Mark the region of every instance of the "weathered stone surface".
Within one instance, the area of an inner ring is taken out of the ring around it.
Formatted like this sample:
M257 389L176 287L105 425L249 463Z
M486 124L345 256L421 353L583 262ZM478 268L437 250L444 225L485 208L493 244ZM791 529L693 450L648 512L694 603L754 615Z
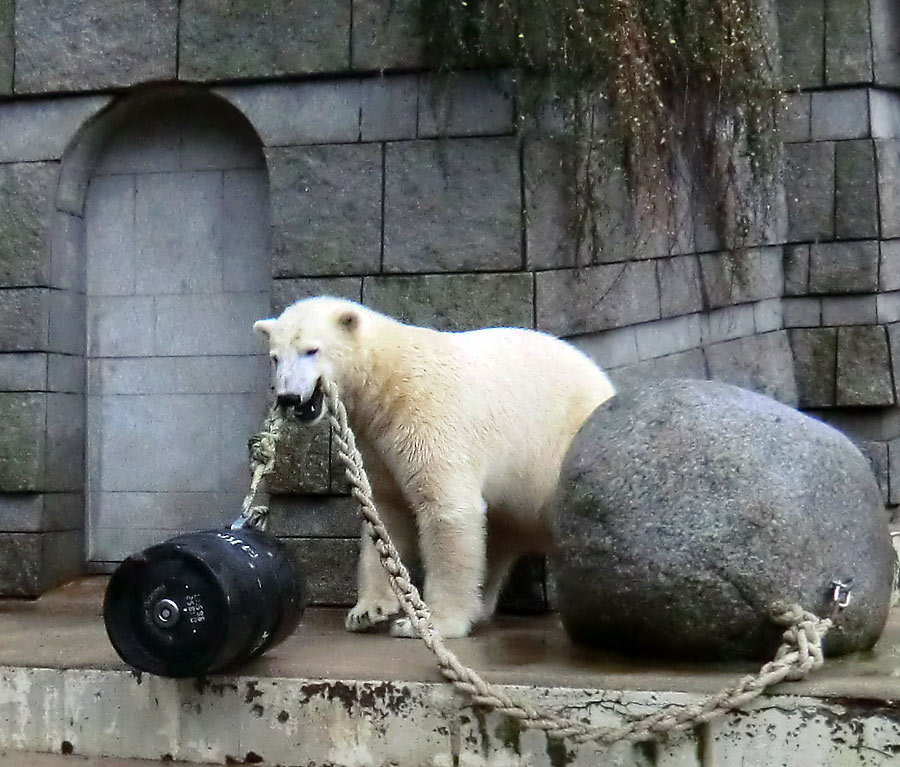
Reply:
M755 329L757 333L766 333L784 328L784 323L782 299L776 298L757 302L752 305L754 318Z
M660 301L662 318L699 311L703 308L699 262L696 256L688 255L656 260L657 276L660 288Z
M811 133L811 93L792 93L785 96L786 104L777 114L779 134L783 142L797 142L808 141L812 138Z
M85 390L86 374L85 357L78 355L50 354L48 358L48 391L83 394Z
M503 73L479 72L447 75L421 78L418 105L418 137L497 135L514 132L513 87L509 77Z
M85 347L86 312L86 300L84 295L70 291L56 290L50 290L48 295L49 303L49 330L48 347L50 351L73 355L83 355Z
M877 320L877 297L873 295L850 295L848 296L827 296L822 298L822 324L835 326L850 325L863 325L874 324Z
M271 501L268 531L280 537L329 538L349 538L359 535L361 524L357 511L357 500L347 497L321 496L308 497L285 495L272 497Z
M617 368L639 362L635 326L626 327L569 337L567 341L587 355L599 366L606 369Z
M287 2L283 0L233 0L226 4L212 0L183 0L180 4L179 79L207 80L258 77L340 71L349 67L350 0L318 0L314 2Z
M782 60L783 81L786 88L803 87L815 87L824 84L825 22L822 3L795 2L797 0L778 0L777 11L779 31L779 44Z
M360 81L359 139L364 142L390 140L411 139L416 137L418 114L419 87L417 74L384 76L366 78Z
M360 301L362 293L362 277L331 277L319 278L311 278L285 279L277 279L272 282L272 307L273 315L278 315L288 306L299 300L320 295L326 295Z
M696 250L701 253L721 250L725 247L722 229L722 221L717 211L717 203L715 191L703 184L693 184L691 195L691 206L693 210L694 230L694 238Z
M900 397L900 323L892 323L886 327L888 338L893 376L897 396Z
M250 394L226 396L221 394L192 395L180 394L89 397L90 427L92 434L90 464L95 492L109 491L109 507L93 517L96 527L119 528L124 536L131 536L130 526L113 507L115 495L131 495L135 517L144 520L138 529L156 535L183 526L180 497L193 494L197 504L208 501L215 506L224 491L245 492L247 485L247 441L258 427L264 408L260 397ZM155 505L151 515L138 510ZM222 423L219 428L209 428L212 423Z
M883 442L897 439L900 435L900 409L896 408L833 408L804 411L825 422L854 439Z
M48 364L47 355L43 353L6 353L0 355L0 391L45 391L47 384L47 372Z
M815 294L875 292L878 288L879 244L876 240L822 243L814 243L811 247L809 274L809 291Z
M534 327L534 276L526 273L503 274L431 275L367 277L363 282L363 303L374 309L409 323L433 327L440 330L462 330L491 326Z
M172 172L176 171L245 170L263 168L265 164L258 136L244 115L221 99L198 89L170 86L156 88L117 103L90 134L90 142L98 133L107 134L93 172L97 175ZM278 92L273 85L273 96L277 98ZM234 89L243 94L246 89Z
M354 69L381 71L388 69L401 69L420 68L425 62L425 37L419 17L419 4L413 0L353 0L353 21L351 43L351 64Z
M619 368L612 372L611 377L616 386L627 386L653 380L675 378L704 379L708 378L707 367L702 349L694 349L639 362L639 363Z
M18 492L40 490L43 483L44 458L46 439L46 396L38 393L1 393L0 398L0 422L4 423L0 442L0 492Z
M118 395L174 395L179 394L222 395L255 394L265 391L271 380L271 362L265 354L254 356L226 355L102 358L89 360L89 388L91 396ZM227 406L248 403L245 401L233 400ZM253 408L255 414L261 409L257 406ZM51 362L57 355L52 355Z
M358 557L359 543L358 539L330 538L288 538L283 541L297 567L306 579L309 603L313 605L333 605L348 606L355 603L356 595L356 565Z
M896 505L900 504L900 440L895 439L888 444L888 479L889 483L888 502L892 505Z
M835 174L836 191L835 232L838 239L854 239L878 236L878 203L875 164L875 155L873 142L866 140L844 141L836 143Z
M0 95L12 93L13 83L15 45L14 28L15 4L14 0L0 0Z
M777 331L761 335L745 337L705 347L704 351L710 378L729 383L769 396L788 405L796 406L798 396L791 351L786 331Z
M49 291L41 288L25 288L21 289L0 289L0 351L42 351L47 349L49 336L49 318L50 312Z
M152 356L154 352L154 331L156 321L153 296L114 296L102 297L96 296L91 299L87 314L87 350L90 357ZM167 323L163 330L174 334L177 328L185 327L180 323L188 317L187 311L194 296L183 296L178 318L168 315L175 308L171 301L165 301ZM167 343L177 343L178 339L166 336ZM200 353L196 348L183 353Z
M146 341L140 323L134 323L127 334L117 332L116 319L117 313L124 324L129 322L128 312L134 307L143 312L142 304L129 302L117 306L114 297L92 300L91 310L96 302L99 310L107 301L113 308L104 317L106 337L98 337L102 348L112 349L98 356L162 355L167 356L215 355L253 355L261 352L261 340L248 330L255 320L269 313L271 301L269 292L248 292L172 295L145 297L155 305L155 351L137 351L136 347ZM191 327L192 335L181 332L184 327ZM124 354L115 349L125 350Z
M57 163L22 163L18 164L0 164L0 286L46 286L49 280L50 254L49 227L53 196L58 169Z
M43 532L82 529L84 525L84 500L81 494L52 493L48 494L27 493L0 494L0 532Z
M599 214L598 228L600 252L595 260L603 262L614 262L619 260L690 254L701 250L695 217L699 203L691 180L692 170L688 161L680 154L673 158L674 176L671 189L640 189L637 200L632 204L631 186L624 172L618 170L612 162L612 168L600 172L601 183L600 194L604 204ZM756 230L760 222L751 214L750 227L755 230L748 236L754 245L757 236L766 236ZM778 205L777 195L772 208Z
M529 269L540 269L573 267L591 260L584 243L577 243L576 235L570 229L570 218L574 206L570 186L566 181L561 148L559 143L551 139L525 140L523 147L523 180L525 201L526 261Z
M693 314L640 324L635 327L638 352L640 359L645 360L661 357L699 347L701 343L701 324L699 314Z
M78 394L53 393L46 396L46 444L41 489L57 492L78 492L84 490L85 426L85 404L84 397Z
M76 0L62 4L52 0L19 0L16 4L16 38L15 89L17 93L93 89L132 85L143 81L172 79L176 76L177 0L147 0L141 3L123 3L118 0Z
M358 141L360 130L361 86L357 79L343 79L334 81L317 80L297 83L267 83L263 85L243 85L219 88L214 91L237 108L253 126L264 146L271 147L329 143L349 143Z
M754 310L755 304L741 304L734 306L727 306L720 309L712 310L701 315L701 326L702 342L704 346L751 335L756 332L756 327Z
M0 103L0 162L30 162L60 159L75 134L87 120L106 106L112 100L106 96L29 100Z
M535 275L536 285L536 315L538 328L557 335L570 335L592 332L660 318L658 285L655 278L653 263L644 261L586 267L582 269L539 272Z
M900 138L900 94L893 90L869 89L870 122L871 126L871 137L876 139L895 138Z
M896 211L900 209L900 139L876 141L876 160L878 175L878 188L881 234L881 238L900 238L900 216L896 216Z
M785 147L785 172L784 179L788 213L788 238L790 242L824 240L833 239L834 233L834 143L830 142L792 143Z
M783 268L785 283L784 291L786 295L804 295L808 292L809 280L809 265L810 245L785 245L784 250Z
M876 317L878 324L885 324L900 321L900 291L885 293L878 293L876 297Z
M678 158L677 179L673 205L668 205L665 194L658 190L653 197L654 212L649 212L651 190L644 190L643 198L634 203L625 174L607 159L580 157L563 139L529 138L524 142L523 163L527 264L533 268L558 268L687 254L718 247L719 237L713 225L712 201L702 197L697 188L690 185L690 169ZM574 220L575 201L571 177L571 164L589 161L594 163L597 180L596 195L601 202L588 227Z
M837 369L836 404L840 406L884 406L893 404L895 399L886 331L883 326L860 326L856 327L839 327L837 333Z
M900 87L900 9L893 0L870 0L870 8L875 80L879 85Z
M825 58L825 80L828 85L867 83L872 81L872 42L870 34L869 2L857 0L828 0L826 4L825 19L826 35Z
M82 255L84 238L83 218L58 210L52 214L50 225L52 229L50 248L50 283L51 287L85 294L86 263Z
M0 533L0 596L35 597L50 588L80 573L83 567L83 532L75 530L57 532L35 533Z
M866 89L860 88L847 90L819 91L811 94L811 117L812 137L813 141L861 139L869 135L869 124L868 94Z
M381 260L381 241L382 148L377 145L336 145L271 149L267 152L270 169L270 193L275 277L289 277L372 273L379 271Z
M853 738L861 737L864 743L861 750L879 752L874 759L889 765L890 759L880 754L890 753L890 744L896 742L900 729L896 722L876 709L868 708L869 701L845 699L839 709L830 708L831 700L820 699L824 707L813 713L817 705L787 711L773 698L740 715L741 727L724 718L710 724L709 737L712 744L709 764L722 765L764 765L776 760L785 767L837 764L852 760L859 747Z
M521 239L521 186L517 140L513 137L408 142L387 145L385 162L384 239L384 271L418 272L516 269L522 266Z
M848 435L869 462L872 471L878 483L879 488L882 494L883 501L886 505L889 500L889 452L887 443L868 440Z
M324 420L312 425L288 421L285 425L278 445L274 470L267 480L268 488L274 493L312 493L321 494L328 493L330 489L330 427Z
M789 328L794 327L815 327L821 325L821 299L810 297L794 297L782 299L783 309L784 326Z
M879 636L888 613L895 560L879 490L866 459L840 432L773 401L717 382L668 381L623 390L595 411L575 438L562 468L554 518L558 551L555 568L561 614L568 632L578 641L627 651L698 659L772 656L782 630L770 620L770 607L777 600L796 602L824 617L830 613L831 580L853 578L853 598L838 626L825 637L825 651L832 656L870 647Z
M701 254L700 265L705 292L710 307L717 307L746 302L778 297L782 296L784 281L782 262L782 251L780 247L750 249L734 253Z

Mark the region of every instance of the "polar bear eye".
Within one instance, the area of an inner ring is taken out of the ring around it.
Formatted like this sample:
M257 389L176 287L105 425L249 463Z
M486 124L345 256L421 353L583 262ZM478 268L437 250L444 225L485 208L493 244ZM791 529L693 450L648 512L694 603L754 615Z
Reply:
M269 356L273 364L276 365L278 364L279 358L277 354L273 354Z
M310 357L314 356L319 353L319 349L317 348L311 348L307 350L306 350L304 354L304 356Z

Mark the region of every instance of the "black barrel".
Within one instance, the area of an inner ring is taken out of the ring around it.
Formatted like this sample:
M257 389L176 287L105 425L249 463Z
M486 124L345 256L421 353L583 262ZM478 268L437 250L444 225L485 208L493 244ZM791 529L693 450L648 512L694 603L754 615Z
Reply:
M112 645L125 662L139 670L166 677L188 677L205 675L253 658L285 638L296 628L305 607L305 586L283 545L273 536L248 527L237 531L225 528L180 535L128 558L116 569L107 587L104 605L105 626Z

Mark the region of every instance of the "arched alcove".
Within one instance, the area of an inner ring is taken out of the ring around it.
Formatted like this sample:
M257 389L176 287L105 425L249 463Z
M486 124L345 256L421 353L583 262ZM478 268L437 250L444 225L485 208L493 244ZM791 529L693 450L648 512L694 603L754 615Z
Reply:
M87 554L91 569L101 570L138 549L181 531L224 523L237 514L247 480L245 443L264 413L268 363L250 329L253 320L270 312L268 180L261 143L247 120L223 100L197 89L167 89L145 92L112 108L94 124L73 155L73 172L64 166L59 196L69 193L82 210L81 254L85 268L87 385L86 390L86 468Z

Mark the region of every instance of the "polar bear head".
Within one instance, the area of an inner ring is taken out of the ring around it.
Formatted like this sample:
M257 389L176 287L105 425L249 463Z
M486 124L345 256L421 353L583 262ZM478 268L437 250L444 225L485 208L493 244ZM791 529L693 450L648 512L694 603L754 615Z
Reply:
M273 383L277 404L283 408L292 408L298 418L308 421L318 420L323 414L324 393L322 386L323 379L328 378L340 384L341 373L355 354L362 317L368 311L363 307L350 301L323 296L299 301L289 307L277 318L258 320L253 329L268 340L270 357L273 365Z

